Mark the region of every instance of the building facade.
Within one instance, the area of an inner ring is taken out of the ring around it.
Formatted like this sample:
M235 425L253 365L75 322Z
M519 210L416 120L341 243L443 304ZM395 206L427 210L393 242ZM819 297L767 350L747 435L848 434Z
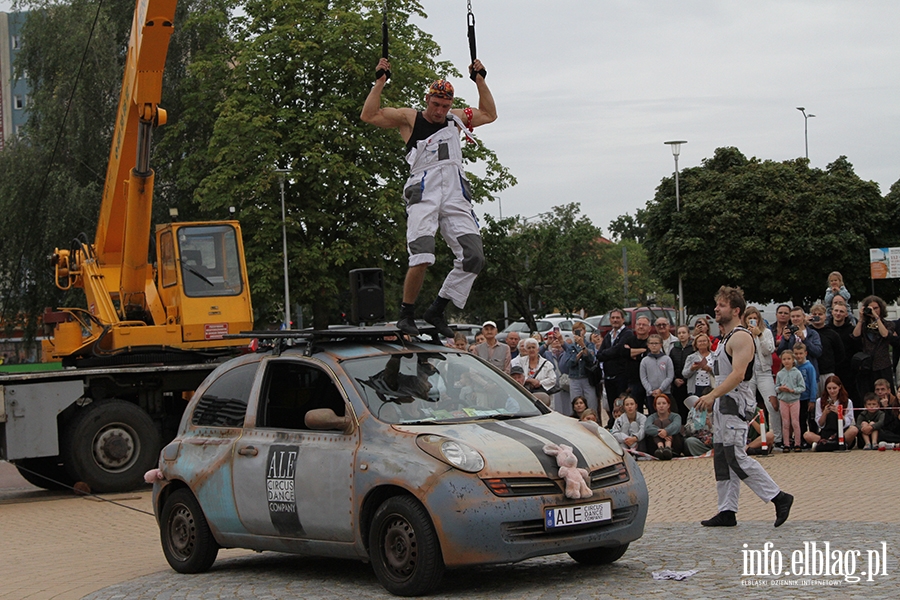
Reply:
M0 151L4 148L8 140L21 132L21 128L27 120L30 90L25 77L15 79L14 67L16 58L21 48L21 31L28 13L24 12L8 13L0 12Z

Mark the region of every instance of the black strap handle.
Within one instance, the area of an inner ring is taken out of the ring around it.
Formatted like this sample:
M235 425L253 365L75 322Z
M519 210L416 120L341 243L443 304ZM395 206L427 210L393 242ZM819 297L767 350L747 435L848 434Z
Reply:
M389 54L388 50L389 46L388 19L387 3L385 0L383 7L382 36L382 58L387 59L389 58ZM376 80L380 79L382 76L386 75L386 80L391 78L391 70L378 69L376 72Z
M475 26L475 19L474 15L471 11L471 4L469 4L469 11L467 16L468 32L467 31L471 61L470 66L473 65L477 57ZM486 69L483 68L478 71L471 70L470 77L473 81L477 81L477 75L481 75L484 79L486 76Z

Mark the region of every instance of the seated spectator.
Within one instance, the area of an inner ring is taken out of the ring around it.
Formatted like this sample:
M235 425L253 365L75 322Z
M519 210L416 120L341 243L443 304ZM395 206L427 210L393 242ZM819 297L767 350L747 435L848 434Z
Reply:
M591 421L599 424L599 418L597 413L594 409L586 408L581 414L578 421Z
M685 400L685 405L690 408L682 430L684 441L684 448L686 455L695 456L701 456L713 449L713 426L712 422L713 416L711 410L698 410L695 406L698 396L692 395Z
M689 395L701 396L711 391L714 380L710 344L710 337L706 334L698 334L694 339L693 346L695 351L686 358L682 374L687 382L687 388Z
M890 391L890 382L885 379L880 379L875 382L875 393L878 398L880 407L885 414L884 424L880 434L880 438L881 442L894 443L900 443L900 400Z
M622 405L624 413L616 418L611 431L613 435L625 449L636 449L645 436L645 425L647 418L644 414L638 411L637 402L633 398L626 396L623 401ZM619 398L614 405L619 407Z
M746 447L746 453L749 455L758 455L771 454L774 450L774 444L775 434L767 428L766 431L766 450L763 452L762 445L761 427L758 418L750 422L748 429L748 443Z
M580 420L583 413L588 407L584 398L580 396L576 396L571 402L572 413L569 415L572 417Z
M833 376L826 381L825 394L816 402L815 419L819 429L818 434L809 431L804 434L804 439L811 444L815 444L813 450L818 451L838 450L838 405L843 408L843 423L845 446L849 449L853 447L858 431L853 420L853 405L839 377Z
M657 411L649 416L645 424L645 438L644 442L648 452L652 451L655 456L661 460L669 460L675 455L682 455L683 438L680 432L682 424L680 415L671 412L671 402L667 395L660 394L654 398L654 406Z
M613 421L619 417L625 412L624 407L624 399L629 397L628 392L623 392L619 397L615 399L612 412L611 419ZM646 417L642 412L641 411L642 416Z
M880 432L883 428L885 420L885 415L880 406L879 400L875 393L867 393L864 399L865 410L858 416L856 421L860 436L864 445L863 450L875 450L878 446Z

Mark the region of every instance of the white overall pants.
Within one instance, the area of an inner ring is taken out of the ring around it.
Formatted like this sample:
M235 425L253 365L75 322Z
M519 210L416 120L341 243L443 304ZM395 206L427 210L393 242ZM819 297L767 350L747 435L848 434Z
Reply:
M438 229L455 256L454 267L445 279L439 295L450 300L459 308L464 308L473 284L484 263L483 247L478 223L472 207L470 189L463 168L459 134L462 124L456 116L447 115L453 122L417 144L406 157L411 167L411 174L403 188L407 207L407 241L410 266L425 264L430 265L435 262L435 235Z

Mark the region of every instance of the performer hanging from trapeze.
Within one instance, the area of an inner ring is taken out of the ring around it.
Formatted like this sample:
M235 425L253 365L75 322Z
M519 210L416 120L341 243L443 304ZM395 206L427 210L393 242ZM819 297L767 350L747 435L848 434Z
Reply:
M439 227L443 238L454 253L454 267L447 276L437 297L422 317L445 337L453 337L454 333L449 327L444 312L451 300L458 308L464 308L473 284L484 263L484 253L479 227L472 207L470 189L463 167L460 132L474 142L469 130L494 121L497 116L493 97L485 81L486 71L481 61L474 58L469 68L471 78L475 81L479 95L478 108L451 109L455 88L447 81L440 79L430 85L425 95L426 107L421 112L408 107L400 108L381 107L381 93L391 72L385 49L377 67L375 83L367 97L361 115L363 121L382 128L398 129L407 147L407 161L411 167L410 177L404 186L407 217L407 244L409 255L409 265L404 284L398 327L404 334L419 335L415 321L415 304L423 283L427 267L435 262L435 235ZM470 36L470 50L475 39Z

